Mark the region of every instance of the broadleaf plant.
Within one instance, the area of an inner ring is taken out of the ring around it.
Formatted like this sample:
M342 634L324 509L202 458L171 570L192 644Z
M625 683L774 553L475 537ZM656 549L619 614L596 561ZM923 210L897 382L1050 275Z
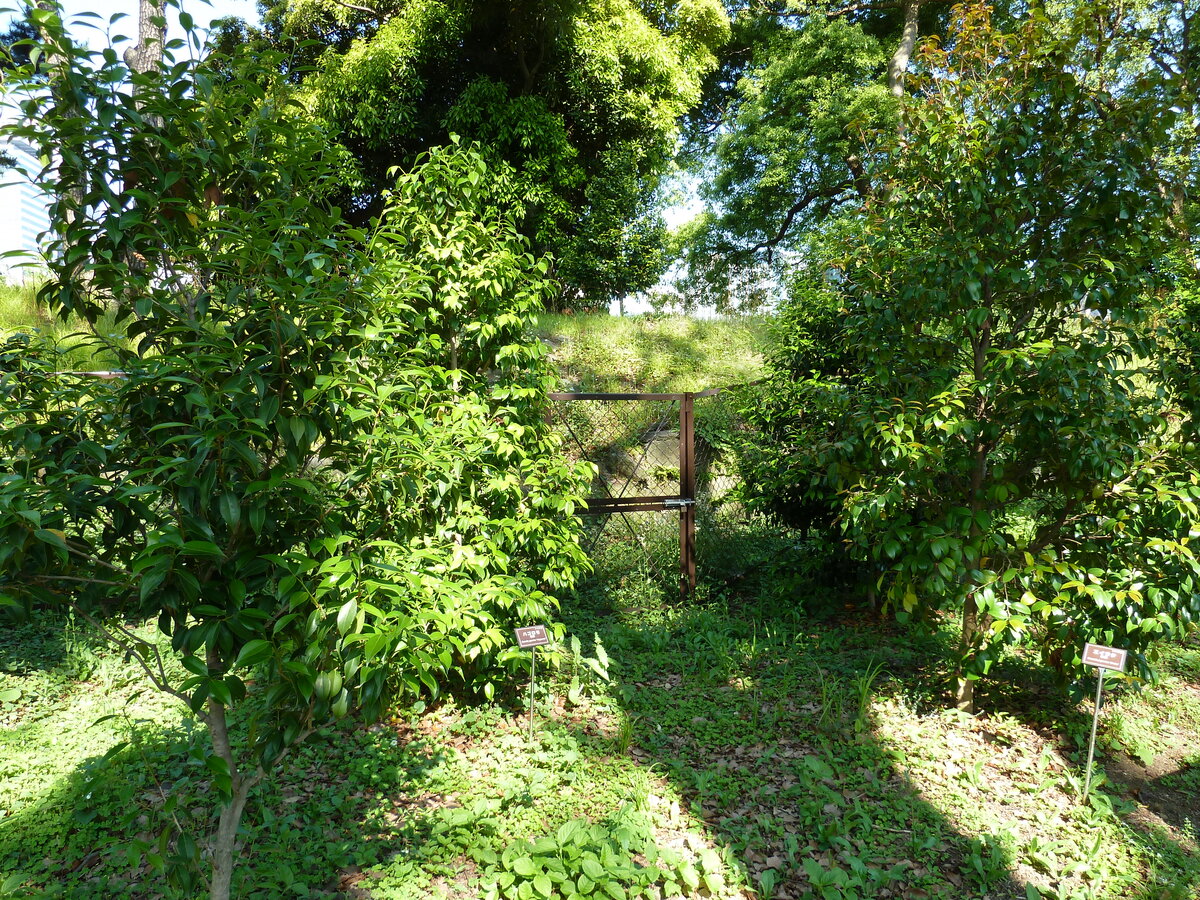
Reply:
M1153 156L1165 122L1143 91L1115 92L1089 83L1074 69L1078 40L1058 35L1038 8L1008 34L997 27L986 4L956 6L945 45L925 43L902 110L902 130L880 137L871 165L874 178L888 189L872 200L821 281L820 293L838 302L840 323L828 331L847 348L847 357L810 352L819 315L790 315L767 404L747 411L770 440L758 439L747 466L760 493L829 528L858 560L868 563L872 581L901 617L959 616L961 631L956 663L956 703L973 711L973 688L1009 643L1033 643L1062 674L1077 672L1084 642L1115 644L1133 651L1144 676L1152 640L1190 629L1200 608L1199 566L1193 550L1200 479L1179 428L1183 415L1163 366L1169 355L1152 315L1165 248Z
M540 344L526 337L530 319L547 293L547 262L530 257L511 223L485 209L486 166L474 150L453 145L430 153L397 183L369 232L349 229L331 204L342 157L270 75L279 62L251 55L223 59L218 78L201 56L133 72L113 53L93 54L71 43L57 10L43 6L34 50L41 67L18 67L8 80L22 118L6 131L37 146L48 164L33 174L52 202L41 303L53 314L116 322L86 337L120 362L118 378L69 372L56 348L35 334L17 336L0 349L0 595L8 602L69 604L127 651L159 688L185 701L212 736L206 760L221 807L211 836L211 897L230 897L238 825L252 789L316 728L354 710L376 717L390 700L455 690L491 696L522 659L512 648L511 625L544 619L584 565L571 514L587 474L564 459L543 415L547 374ZM184 667L177 678L157 646L122 623L152 617Z

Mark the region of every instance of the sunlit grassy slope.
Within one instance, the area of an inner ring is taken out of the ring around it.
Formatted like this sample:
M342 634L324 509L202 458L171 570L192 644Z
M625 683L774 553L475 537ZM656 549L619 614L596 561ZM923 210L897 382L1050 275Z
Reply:
M586 392L638 391L651 392L697 391L755 381L763 375L763 352L768 340L767 320L760 318L697 319L680 316L652 316L620 317L600 315L542 316L537 333L552 346L552 357L559 375L562 390Z
M697 391L751 382L763 376L763 352L769 339L766 319L755 317L711 319L651 315L624 317L597 314L568 316L542 315L536 334L549 345L562 390L599 392L612 391ZM0 341L17 332L43 332L68 352L65 364L74 369L109 369L112 356L87 337L111 329L111 322L101 319L94 331L84 322L74 318L63 321L36 304L37 285L12 285L0 281Z
M36 303L38 285L34 284L9 284L0 279L0 342L8 341L16 333L39 333L49 336L57 347L65 353L61 364L64 369L83 370L112 368L113 356L96 337L112 330L112 320L108 317L102 318L94 328L84 321L73 316L64 321Z

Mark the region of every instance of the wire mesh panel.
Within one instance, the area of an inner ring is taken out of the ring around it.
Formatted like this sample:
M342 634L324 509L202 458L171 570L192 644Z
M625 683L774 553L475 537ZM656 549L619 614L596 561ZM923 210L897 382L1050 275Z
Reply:
M717 390L695 395L696 553L699 581L711 585L737 582L766 562L777 550L781 529L778 523L752 510L743 502L734 444L738 431L744 427L738 415L734 392Z
M662 583L672 581L679 568L680 434L681 394L553 394L552 422L563 436L567 455L593 463L596 469L584 525L584 547L598 568L645 574Z
M584 521L584 545L599 573L645 575L664 586L676 581L685 597L701 582L709 585L734 584L770 559L781 538L779 525L752 511L742 500L733 445L741 426L733 393L718 389L697 393L665 394L553 394L552 421L563 436L569 456L593 463L597 468Z

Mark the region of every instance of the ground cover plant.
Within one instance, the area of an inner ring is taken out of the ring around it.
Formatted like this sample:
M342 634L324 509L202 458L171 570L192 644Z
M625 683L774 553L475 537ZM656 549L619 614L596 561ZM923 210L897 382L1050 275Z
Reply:
M448 701L421 714L399 706L374 725L349 717L320 730L248 813L244 825L246 897L448 898L516 897L1003 898L1189 899L1200 887L1196 737L1200 734L1200 646L1194 639L1168 648L1162 683L1142 688L1110 680L1111 698L1101 717L1098 776L1089 803L1079 801L1091 709L1068 701L1035 659L1012 654L980 692L990 713L971 718L947 710L953 630L916 633L825 603L825 615L809 615L794 603L706 602L674 608L647 582L639 589L587 589L563 619L581 658L606 658L605 679L580 661L539 682L533 743L522 699L528 684L514 678L509 701L470 706ZM205 739L189 710L148 693L112 650L63 640L62 622L8 627L0 639L0 691L22 693L4 706L0 792L0 882L10 897L189 897L164 885L156 872L176 847L157 838L163 823L202 815L213 777L202 762ZM802 598L818 612L824 599L818 591Z

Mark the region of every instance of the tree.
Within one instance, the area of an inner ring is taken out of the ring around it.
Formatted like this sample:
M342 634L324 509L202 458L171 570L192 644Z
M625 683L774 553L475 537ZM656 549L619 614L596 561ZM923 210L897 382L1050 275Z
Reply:
M95 58L70 44L55 10L34 11L53 70L48 84L19 69L25 125L9 129L42 149L49 165L38 174L54 203L46 259L52 275L39 298L55 314L115 315L117 333L92 336L120 359L124 377L102 380L65 373L53 344L19 335L0 351L0 600L68 604L124 649L158 687L186 702L206 728L212 745L200 749L220 803L211 849L210 897L231 896L238 823L252 792L315 727L356 710L373 717L394 697L414 698L454 690L491 696L521 658L510 639L512 624L546 618L556 601L543 591L568 587L584 563L570 515L585 475L565 461L544 420L546 369L540 346L525 337L529 318L547 294L547 263L528 254L512 223L488 208L484 192L495 179L477 152L456 147L433 150L395 184L381 219L367 232L348 228L329 201L338 184L339 154L290 99L287 86L260 89L274 63L251 54L224 59L226 82L203 61L171 61L132 72L112 52ZM203 843L169 830L174 875L194 894ZM158 645L123 625L126 617L153 618L186 672L175 678Z
M896 99L902 92L903 74L915 35L904 11L918 12L922 4L756 2L728 4L733 25L732 38L719 55L720 65L705 81L701 105L689 118L686 133L689 158L707 174L703 193L709 212L688 236L687 275L691 293L723 292L725 283L743 278L742 271L767 266L778 276L804 236L832 217L859 207L876 189L864 168L861 135L896 127ZM926 32L936 26L931 13L923 18Z
M692 230L686 264L690 292L720 292L724 284L760 267L770 267L778 281L785 281L790 261L803 256L807 240L844 216L854 217L863 204L882 189L865 161L872 149L862 138L900 127L897 102L914 88L906 74L919 36L945 33L949 0L884 0L861 2L800 2L796 0L730 0L727 4L732 22L732 38L719 55L719 66L705 81L701 104L687 121L688 158L705 171L708 214L703 226Z
M1047 661L1070 668L1087 639L1144 651L1152 639L1188 627L1197 612L1197 563L1189 546L1200 482L1180 442L1151 313L1165 211L1151 160L1165 122L1137 90L1123 98L1089 84L1073 64L1078 48L1056 36L1038 9L1007 35L996 27L986 5L957 7L944 49L932 40L922 47L912 96L902 106L902 129L882 139L873 179L889 192L870 201L861 230L828 283L845 309L844 343L856 356L855 374L834 376L832 414L819 423L775 407L767 424L787 442L777 446L778 484L804 498L828 503L852 552L878 566L880 587L901 617L952 611L962 618L955 698L962 709L974 710L973 686L1005 643L1037 640ZM808 374L783 363L775 380L790 383Z
M603 307L613 297L654 284L662 268L663 226L655 205L660 181L674 154L680 119L698 99L700 78L714 63L713 51L727 36L727 23L718 0L685 0L681 5L615 0L497 3L480 0L400 0L378 4L352 4L329 0L279 0L264 6L264 30L251 39L288 53L288 76L302 85L306 103L356 161L341 201L352 221L362 224L378 213L393 166L408 167L419 153L456 135L480 143L493 171L505 173L495 202L515 215L536 251L554 253L562 305ZM230 44L245 38L241 30L230 33Z
M37 30L29 18L12 20L5 31L0 34L0 61L7 63L10 59L14 65L28 65L30 61L28 51L22 42L34 40L37 36Z

